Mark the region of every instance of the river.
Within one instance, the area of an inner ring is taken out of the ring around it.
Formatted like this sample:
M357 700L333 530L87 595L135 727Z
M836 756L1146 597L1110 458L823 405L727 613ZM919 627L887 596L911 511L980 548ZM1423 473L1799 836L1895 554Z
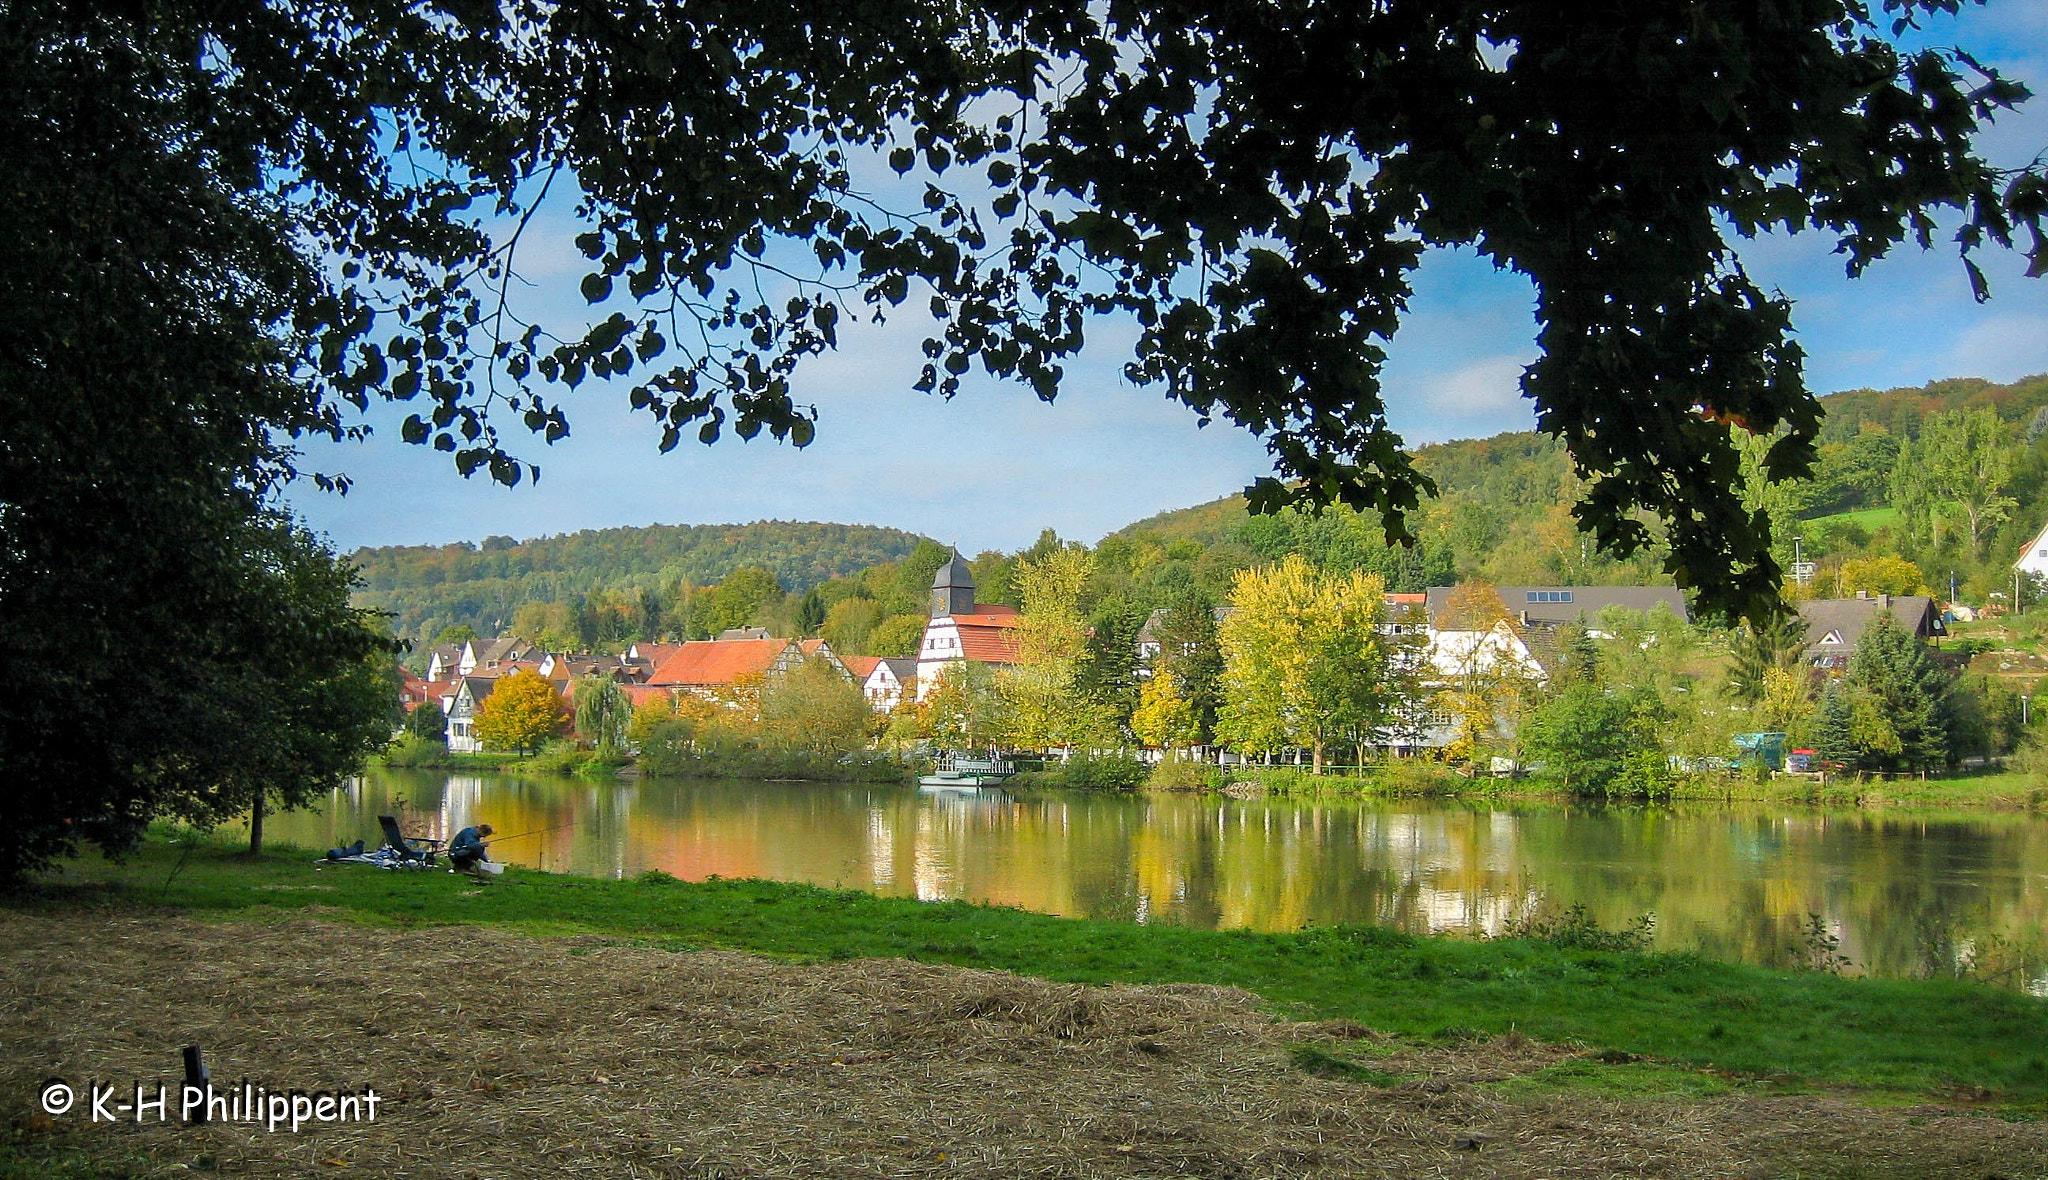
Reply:
M398 814L409 833L444 838L469 823L490 822L500 834L493 858L556 872L624 878L655 869L680 878L761 877L930 899L964 898L1071 916L1272 930L1368 922L1415 932L1497 933L1523 915L1578 904L1609 928L1652 914L1657 947L1782 966L1808 954L1811 914L1857 970L1890 977L1963 972L2048 996L2048 817L2002 813L1824 810L1742 805L1648 806L1410 800L1312 803L1196 796L1059 792L923 793L912 787L723 781L617 781L378 770L337 792L316 811L271 816L271 836L319 849L376 836L378 814Z

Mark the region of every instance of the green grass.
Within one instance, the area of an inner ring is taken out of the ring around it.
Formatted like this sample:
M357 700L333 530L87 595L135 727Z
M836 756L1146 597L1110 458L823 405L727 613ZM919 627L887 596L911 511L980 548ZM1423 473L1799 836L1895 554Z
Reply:
M1871 533L1895 523L1899 517L1897 508L1886 506L1810 518L1801 523L1808 526L1819 526L1827 524L1856 525Z
M1719 1097L1738 1089L1737 1080L1720 1073L1650 1061L1604 1061L1583 1058L1564 1061L1532 1072L1492 1083L1490 1088L1507 1097L1559 1092L1592 1094L1612 1098L1675 1097L1693 1099Z
M1006 970L1083 984L1189 982L1243 987L1265 998L1278 1012L1304 1018L1349 1020L1402 1037L1491 1036L1515 1031L1542 1040L1756 1079L1935 1095L1985 1091L2020 1109L2048 1110L2048 1001L1960 981L1863 980L1710 961L1693 955L1577 950L1533 939L1479 940L1417 937L1377 927L1316 928L1296 933L1217 931L1062 918L962 902L928 903L799 885L730 880L684 883L657 873L622 882L511 870L484 889L447 872L394 873L356 865L314 869L308 853L280 848L251 863L212 841L171 846L158 836L123 864L85 858L54 875L15 907L155 909L227 920L267 920L317 907L322 917L382 925L488 924L535 935L578 933L679 950L717 946L806 960L890 957Z

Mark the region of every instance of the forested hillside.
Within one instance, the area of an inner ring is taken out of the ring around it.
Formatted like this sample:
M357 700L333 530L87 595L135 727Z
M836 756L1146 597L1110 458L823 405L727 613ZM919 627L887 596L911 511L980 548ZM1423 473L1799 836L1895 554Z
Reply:
M400 635L429 641L451 626L514 632L556 648L614 647L636 638L695 637L751 622L782 634L823 634L844 652L879 655L910 655L920 632L929 580L947 551L905 532L855 526L766 522L748 525L599 530L520 543L501 537L441 547L364 550L355 555L368 581L361 602L395 612ZM1769 513L1788 569L1795 545L1819 568L1805 593L1824 597L1864 590L1947 592L1951 574L1963 599L1981 604L2011 591L2011 558L2048 518L2048 374L2007 385L1958 378L1915 388L1830 395L1814 479L1788 487L1750 486L1753 506ZM1396 592L1478 578L1497 584L1657 584L1666 578L1654 549L1622 562L1597 553L1569 515L1580 488L1560 444L1531 432L1422 447L1416 461L1440 488L1412 519L1418 546L1389 549L1376 517L1343 510L1251 518L1239 495L1141 520L1102 539L1077 602L1105 652L1126 641L1152 610L1189 596L1214 603L1228 595L1236 572L1298 554L1325 571L1371 573ZM1019 558L1041 558L1065 545L1049 531L1022 554L982 553L972 560L982 602L1020 603L1015 579ZM1747 472L1769 439L1750 443Z
M803 592L825 581L907 557L923 538L897 529L814 522L766 521L735 525L663 525L595 530L521 541L502 536L438 546L365 548L350 556L363 572L357 604L394 613L394 630L403 637L428 640L447 627L465 625L488 635L510 626L518 609L529 604L589 600L585 605L595 616L623 607L640 629L650 622L643 599L661 600L685 584L699 586L718 582L744 566L765 569L785 591Z
M1965 598L1980 602L2010 584L2010 561L2048 517L2048 374L2006 384L1961 377L1914 388L1845 391L1821 399L1826 411L1814 479L1786 488L1754 491L1754 503L1772 514L1782 559L1789 564L1797 536L1802 557L1817 562L1824 586L1849 561L1895 556L1915 564L1932 588L1946 592L1951 572ZM1529 431L1418 448L1416 464L1437 482L1440 494L1414 515L1425 568L1440 570L1447 556L1459 575L1504 584L1647 584L1663 580L1660 556L1652 552L1621 563L1596 554L1568 517L1579 487L1560 444ZM1139 520L1113 535L1121 540L1248 548L1264 557L1299 551L1319 564L1372 569L1403 590L1415 559L1382 554L1383 537L1375 521L1340 509L1320 518L1250 518L1240 495Z

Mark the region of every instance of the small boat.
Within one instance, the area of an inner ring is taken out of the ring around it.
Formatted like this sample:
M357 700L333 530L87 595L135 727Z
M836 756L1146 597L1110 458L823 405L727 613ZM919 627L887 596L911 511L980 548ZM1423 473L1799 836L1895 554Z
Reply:
M933 773L919 777L919 787L930 790L976 790L983 787L999 784L1016 773L1013 763L998 759L974 759L948 755L937 760Z

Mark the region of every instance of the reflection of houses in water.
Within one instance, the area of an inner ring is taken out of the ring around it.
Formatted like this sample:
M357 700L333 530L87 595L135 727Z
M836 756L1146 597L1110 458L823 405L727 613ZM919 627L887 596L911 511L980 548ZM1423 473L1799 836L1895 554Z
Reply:
M894 826L888 813L885 809L871 807L868 812L868 853L871 869L871 880L876 887L885 888L894 884L896 879L895 865L896 843Z

